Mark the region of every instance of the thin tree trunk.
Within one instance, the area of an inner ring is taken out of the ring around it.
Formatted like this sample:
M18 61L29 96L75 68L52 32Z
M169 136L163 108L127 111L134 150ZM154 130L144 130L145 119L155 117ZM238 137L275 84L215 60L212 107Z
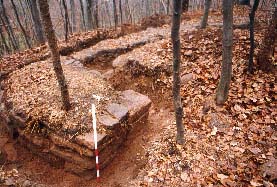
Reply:
M6 30L8 34L12 45L15 50L18 50L19 48L18 43L15 36L13 29L11 25L10 20L7 15L6 12L6 11L3 0L0 0L0 7L1 5L0 16L4 17L2 18L2 23L3 23Z
M28 28L27 18L27 14L23 5L22 2L26 2L24 1L19 1L20 6L24 17L24 23L26 28ZM21 15L22 15L22 14L21 13Z
M111 28L112 25L111 16L109 9L108 2L107 1L103 2L105 3L105 7L107 12L109 24Z
M126 8L128 12L129 15L127 16L129 17L128 20L130 20L131 24L133 21L131 10L129 5L129 1L127 0L126 1Z
M81 9L81 17L84 30L86 30L85 16L84 12L84 8L82 0L79 0Z
M146 0L146 6L145 4L146 11L146 15L147 17L150 16L150 5L149 0Z
M11 1L14 11L17 21L21 29L25 40L28 47L29 48L31 48L31 46L29 38L27 35L25 30L20 20L17 10L16 6L14 2L14 0L11 0Z
M2 27L0 25L0 33L1 39L4 45L5 49L7 52L8 53L12 52L11 51L6 41L5 37L3 33Z
M60 60L60 56L58 48L57 41L53 27L50 14L49 11L49 6L47 0L39 0L39 4L41 16L43 23L44 29L48 43L52 56L52 60L54 69L59 85L61 91L61 95L64 108L67 112L70 108L70 104L69 95L68 89L63 71Z
M223 39L222 44L223 42L222 48L223 46L222 53L222 62L221 75L219 83L217 90L216 98L216 102L218 105L222 105L227 99L231 80L232 72L232 59L233 33L233 0L223 0L222 9L223 7Z
M17 50L12 38L11 33L10 35L9 29L8 29L4 19L3 16L2 17L0 13L0 19L2 23L4 28L5 28L7 35L8 33L9 43L10 45L15 52Z
M32 18L33 20L36 34L37 42L38 40L39 44L41 44L45 43L44 34L43 36L42 26L39 14L39 11L37 5L37 0L29 0L30 5L31 9Z
M266 71L270 71L273 65L271 63L271 57L270 59L271 53L273 57L275 48L274 44L276 43L277 29L277 7L275 7L274 12L272 16L271 20L268 26L268 28L264 36L261 48L258 53L258 57L257 62L260 69Z
M166 14L169 15L170 4L170 0L167 0L167 7Z
M119 8L120 16L121 24L123 24L123 19L122 6L122 2L123 1L119 0Z
M117 28L118 24L118 18L117 11L116 2L117 1L113 0L113 6L114 20L115 28Z
M87 0L87 5L86 20L88 30L91 30L93 27L92 12L92 4L91 0Z
M74 0L70 0L71 15L72 30L72 32L76 32L76 17L75 10L76 12L75 7L75 1Z
M99 9L98 4L98 0L95 0L94 11L93 10L95 23L96 28L99 28L99 24L98 11L98 7Z
M189 5L189 0L182 0L182 10L183 12L188 11Z
M180 93L180 70L181 56L180 51L181 53L180 44L180 33L179 35L180 29L181 14L182 4L182 0L174 0L173 3L173 12L174 12L172 20L172 26L171 35L173 47L173 96L174 102L175 112L177 131L177 143L179 144L183 144L184 142L184 134L183 119L182 121L183 115L183 110Z
M65 41L68 41L69 29L69 24L68 19L69 21L67 6L65 0L62 0L62 2L64 10L64 22L65 36Z
M33 22L32 15L31 6L29 0L25 0L24 2L26 3L24 3L26 6L26 11L25 9L26 15L26 17L25 17L27 24L29 28L30 35L29 35L32 39L33 43L37 43L37 39L35 30L33 26L34 24L34 20ZM22 7L24 8L23 5Z
M256 11L259 5L260 0L255 0L254 3L253 8L252 6L251 13L249 15L250 23L249 27L250 33L250 51L249 56L248 71L251 73L253 73L253 60L255 47L254 30L255 14Z
M200 28L202 29L206 28L208 20L209 9L210 9L211 4L211 0L205 0L205 3L204 14L201 21Z

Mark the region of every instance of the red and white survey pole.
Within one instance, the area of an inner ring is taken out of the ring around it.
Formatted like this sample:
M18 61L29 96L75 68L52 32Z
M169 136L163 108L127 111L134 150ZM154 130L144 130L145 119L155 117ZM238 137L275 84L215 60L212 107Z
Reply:
M100 182L100 174L99 159L99 154L97 144L97 132L96 117L96 108L95 104L92 104L91 113L92 111L93 127L94 141L95 145L95 149L96 163L97 178L97 182Z

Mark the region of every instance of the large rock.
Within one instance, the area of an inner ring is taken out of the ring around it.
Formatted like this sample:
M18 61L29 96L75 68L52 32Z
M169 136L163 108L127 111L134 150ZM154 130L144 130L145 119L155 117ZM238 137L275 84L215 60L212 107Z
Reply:
M140 119L141 116L148 112L151 105L151 100L146 96L136 92L132 90L127 90L122 92L121 101L121 103L127 107L129 111L129 115L128 122L131 124Z
M277 179L277 159L273 157L269 157L271 158L265 163L261 166L262 175L268 177L269 177L270 181L276 181Z

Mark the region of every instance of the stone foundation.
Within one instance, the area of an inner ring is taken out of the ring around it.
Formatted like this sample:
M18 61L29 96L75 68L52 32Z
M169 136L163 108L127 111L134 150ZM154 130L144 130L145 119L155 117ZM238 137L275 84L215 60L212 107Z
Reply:
M79 175L88 177L90 178L95 176L95 156L94 149L93 132L90 132L74 136L69 138L55 132L49 128L42 122L42 128L47 128L47 133L43 133L39 134L30 132L30 130L26 131L26 120L19 114L17 114L10 112L8 126L17 130L19 135L18 139L21 144L29 149L34 153L42 157L52 165L61 168ZM117 102L115 103L107 103L105 111L97 111L97 125L102 125L106 127L107 133L98 134L98 143L100 158L100 166L102 169L110 163L120 149L119 148L125 140L130 130L136 125L144 125L147 121L147 119L151 102L148 97L131 90L127 90L122 92Z

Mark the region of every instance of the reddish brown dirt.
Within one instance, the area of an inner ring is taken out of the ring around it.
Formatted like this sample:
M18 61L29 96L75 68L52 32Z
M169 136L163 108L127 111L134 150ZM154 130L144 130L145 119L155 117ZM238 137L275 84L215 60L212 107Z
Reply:
M132 89L141 93L149 96L153 102L150 112L148 122L144 124L140 124L130 132L128 138L120 149L118 154L108 167L100 171L101 173L101 181L98 186L109 187L117 187L130 186L129 182L136 177L140 169L144 166L146 158L145 153L146 148L149 146L151 141L155 140L166 126L170 118L173 118L170 101L168 102L169 97L168 96L169 90L165 90L162 86L154 86L153 78L142 77L134 78L128 77L125 73L124 77L117 77L115 82L122 82L119 84L115 85L116 89L121 90ZM26 178L31 181L37 184L41 184L47 186L59 187L64 186L70 187L81 186L97 186L96 179L89 180L69 173L61 169L53 167L47 162L30 152L19 144L14 140L9 139L9 142L4 144L3 146L8 155L14 156L5 163L4 170L17 169L19 172L20 177ZM2 135L1 142L8 137L6 135Z

